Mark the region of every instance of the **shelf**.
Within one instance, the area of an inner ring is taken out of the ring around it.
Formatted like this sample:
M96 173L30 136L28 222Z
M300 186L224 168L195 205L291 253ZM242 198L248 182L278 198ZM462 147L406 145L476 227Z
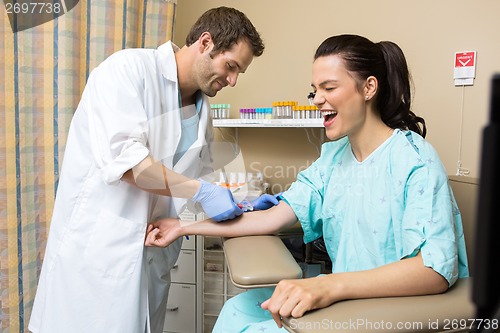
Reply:
M209 292L204 292L204 295L212 296L221 297L223 296L223 293Z
M204 313L204 316L209 317L213 317L217 318L219 315L219 314Z
M284 127L311 128L312 127L323 128L323 117L318 119L213 119L213 127L226 127L230 128L241 127Z
M223 253L223 250L222 249L218 250L210 250L204 249L204 252L215 254Z
M224 271L222 270L218 271L212 270L203 270L203 273L210 274L224 274Z

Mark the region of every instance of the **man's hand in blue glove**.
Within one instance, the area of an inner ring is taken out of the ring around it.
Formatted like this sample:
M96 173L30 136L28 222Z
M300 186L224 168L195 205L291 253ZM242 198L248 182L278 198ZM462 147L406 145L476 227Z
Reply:
M236 204L229 189L209 183L201 179L199 179L201 186L193 197L193 202L200 203L204 211L208 216L208 217L217 222L235 218L243 213L243 212Z
M252 206L253 206L253 210L266 210L278 204L279 202L278 197L282 194L280 193L276 195L264 194L259 197L251 202Z

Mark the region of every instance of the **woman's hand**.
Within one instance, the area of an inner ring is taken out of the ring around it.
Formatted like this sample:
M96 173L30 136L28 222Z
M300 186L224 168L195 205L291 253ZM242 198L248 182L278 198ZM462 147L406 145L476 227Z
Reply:
M261 307L266 310L269 310L274 320L281 329L282 326L281 317L291 317L297 318L301 317L308 311L315 309L326 307L334 302L332 296L334 287L326 275L312 278L289 280L283 280L278 283L271 298L262 303Z
M148 224L146 232L145 241L145 246L164 247L168 246L172 243L177 239L182 236L181 231L180 221L178 219L170 218L166 218L164 219L160 219L152 223Z

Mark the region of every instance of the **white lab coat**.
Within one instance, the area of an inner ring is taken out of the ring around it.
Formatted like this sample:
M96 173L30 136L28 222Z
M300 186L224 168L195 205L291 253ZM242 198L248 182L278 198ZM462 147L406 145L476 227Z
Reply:
M145 248L143 244L147 223L161 217L178 215L187 200L154 195L136 188L120 180L123 174L150 154L178 173L194 178L210 172L210 145L212 132L208 100L203 96L197 140L174 167L172 163L181 135L181 123L176 65L173 50L176 46L168 42L156 50L134 49L120 51L111 56L91 73L70 128L43 265L29 327L34 333L156 333L162 328L170 276L170 270L176 261L180 250L181 239L165 249Z

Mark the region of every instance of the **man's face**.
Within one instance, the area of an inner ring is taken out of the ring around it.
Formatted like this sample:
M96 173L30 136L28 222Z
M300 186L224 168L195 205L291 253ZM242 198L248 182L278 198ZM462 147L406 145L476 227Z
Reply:
M220 90L228 85L235 86L240 73L244 73L253 59L253 53L249 44L245 41L241 41L232 46L231 49L221 52L211 53L213 45L206 51L202 53L200 59L195 63L194 74L195 80L197 81L201 91L209 97L214 97Z

